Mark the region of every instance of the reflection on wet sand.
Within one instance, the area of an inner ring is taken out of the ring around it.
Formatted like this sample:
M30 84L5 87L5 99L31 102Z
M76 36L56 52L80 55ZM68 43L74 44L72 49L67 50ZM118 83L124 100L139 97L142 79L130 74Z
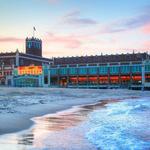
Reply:
M47 115L40 117L35 118L32 120L36 123L35 124L31 130L29 130L29 132L18 137L18 144L25 145L31 145L35 147L43 147L44 140L50 135L53 133L51 132L60 132L69 128L72 127L76 126L83 121L86 120L87 115L92 111L97 109L104 108L105 108L107 104L119 102L121 100L114 99L116 100L103 100L99 102L94 104L86 105L78 107L73 107L72 109L60 112L53 114ZM65 137L65 140L69 140Z
M107 104L115 103L120 101L123 99L110 99L108 100L102 100L94 104L84 105L78 107L74 107L68 110L63 111L55 113L56 114L51 114L40 117L33 118L34 123L35 122L34 126L30 129L19 133L13 134L7 138L0 140L0 143L4 143L8 145L9 145L8 148L4 149L5 150L9 150L10 146L9 144L13 146L12 150L46 150L50 149L55 150L64 150L62 149L73 150L84 149L88 150L92 149L92 150L96 149L84 136L86 131L82 131L86 129L83 128L80 132L80 128L76 129L83 121L86 121L88 114L93 111L97 109L99 109L107 107Z
M69 110L56 113L57 114L52 114L41 117L38 117L34 119L34 120L36 124L33 130L35 133L37 127L38 130L53 131L58 131L67 129L67 128L75 126L82 121L86 119L87 115L92 111L97 109L106 107L105 105L109 103L119 102L119 100L104 100L94 104L86 105L79 107L75 107Z

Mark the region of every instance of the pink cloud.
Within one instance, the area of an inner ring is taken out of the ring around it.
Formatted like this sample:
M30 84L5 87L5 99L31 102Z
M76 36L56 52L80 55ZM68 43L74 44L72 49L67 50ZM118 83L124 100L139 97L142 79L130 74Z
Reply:
M140 28L146 25L146 24L150 24L150 10L147 9L145 10L139 15L127 18L123 18L118 20L112 21L114 22L109 22L109 23L101 27L100 31L98 32L103 33L114 33L123 32L131 30L138 28Z
M150 51L150 41L145 41L147 42L144 42L143 46L144 44L144 48L149 49Z
M24 40L24 39L13 37L0 37L0 43L5 43L3 42L7 43L11 43L9 42L14 43L23 42Z
M47 1L51 4L54 4L60 1L61 0L49 0Z
M85 17L81 17L80 15L80 11L76 10L69 12L68 14L64 15L63 19L63 23L71 25L81 25L79 26L84 25L94 25L98 24L96 20L89 18Z
M146 25L142 28L143 33L148 34L150 34L150 23Z
M65 45L65 47L70 48L79 48L81 46L82 42L76 37L69 35L68 36L56 35L52 33L49 33L49 35L47 39L46 40L46 41L56 43Z
M39 0L40 1L44 1L49 3L50 4L54 4L59 2L61 0ZM37 1L38 1L38 0L37 0Z

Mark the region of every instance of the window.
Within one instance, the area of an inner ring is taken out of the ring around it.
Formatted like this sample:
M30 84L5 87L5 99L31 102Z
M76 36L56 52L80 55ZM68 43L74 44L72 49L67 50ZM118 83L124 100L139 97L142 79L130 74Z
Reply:
M93 75L96 74L97 74L97 72L98 68L96 67L90 67L89 70L89 74Z
M87 68L79 68L79 74L83 75L87 74Z
M145 65L145 72L150 72L150 65Z
M108 67L106 66L100 66L99 71L100 74L107 74L108 72Z
M110 74L118 74L119 72L119 66L111 66L110 69Z
M14 59L10 59L10 64L14 65L12 64L14 64Z
M53 75L57 75L58 71L58 70L54 68L50 70L50 74Z
M22 58L20 61L20 65L24 65L24 60Z
M28 42L28 48L31 48L31 44L32 43Z
M134 73L138 73L142 72L142 66L140 65L133 65L132 68L132 72Z
M72 75L76 75L77 73L77 68L69 68L69 74Z
M121 73L130 73L130 66L128 65L123 65L125 66L121 66Z
M67 68L60 68L60 74L63 75L67 75Z

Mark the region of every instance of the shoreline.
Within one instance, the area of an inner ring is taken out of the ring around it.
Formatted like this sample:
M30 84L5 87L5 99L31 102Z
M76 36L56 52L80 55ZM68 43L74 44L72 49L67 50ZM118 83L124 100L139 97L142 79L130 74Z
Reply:
M54 106L52 110L49 110L49 108L47 108L51 106L51 104L45 104L45 109L44 111L40 109L40 110L38 109L34 115L22 116L24 118L20 118L20 116L17 120L17 115L13 117L16 119L16 124L14 126L16 128L9 128L6 132L5 130L3 134L1 131L0 136L0 137L4 135L17 133L20 132L25 131L23 130L28 130L34 126L35 124L34 118L41 118L48 115L52 115L55 114L72 110L77 109L82 109L77 111L82 111L86 113L92 112L92 111L97 109L101 107L105 107L105 105L110 103L121 102L119 101L124 100L130 98L135 98L133 97L127 97L129 98L119 99L104 99L96 101L90 102L85 102L71 103L67 105L69 106L62 106L61 108L56 106L55 108ZM9 126L8 120L10 120L11 124L11 126L13 126L12 122L12 116L10 116L10 119L7 115L8 119L6 120ZM6 124L3 122L6 125L3 127L7 128L7 124ZM33 110L34 110L34 108L30 108ZM19 121L19 125L18 127L18 123ZM1 126L0 124L0 127L2 130ZM35 109L37 109L36 107ZM4 115L3 117L5 117ZM14 120L13 122L15 122Z
M44 115L31 118L34 124L29 128L25 130L22 130L18 132L5 134L0 136L0 147L1 147L5 150L9 150L10 146L14 149L12 150L17 150L26 148L27 149L32 149L43 150L44 148L56 150L66 150L64 149L73 150L81 150L79 149L88 150L96 150L98 149L98 145L94 142L92 138L94 138L90 135L96 128L97 130L97 126L93 126L92 122L91 121L91 115L101 111L102 113L106 111L107 112L108 111L109 113L105 116L110 117L109 115L113 115L111 116L114 117L119 114L112 112L110 114L110 110L111 108L109 107L117 106L121 106L121 104L132 103L139 101L139 97L129 97L127 98L123 98L119 99L119 98L100 100L96 102L86 104L76 105L70 107L53 113L44 114ZM103 114L100 118L98 118L103 120L103 118L106 114ZM94 128L94 130L91 130L92 125ZM135 105L135 109L137 109L136 103ZM125 111L123 110L121 112L122 113ZM107 130L107 126L103 126L106 127ZM18 145L20 148L18 149ZM131 108L126 108L129 109ZM110 119L106 120L107 121ZM104 137L105 138L108 136ZM119 110L120 111L120 107Z
M94 99L92 99L89 101L83 101L77 100L79 101L72 100L68 98L68 99L65 100L65 105L63 101L59 101L56 105L55 101L48 103L44 104L44 103L37 104L33 106L29 106L28 108L24 107L23 109L24 109L22 113L22 109L20 114L16 113L12 113L2 114L0 113L1 122L0 127L0 136L2 135L14 133L22 131L28 129L35 124L34 123L32 120L32 118L38 117L43 115L57 113L57 112L65 110L70 109L75 106L83 105L88 104L93 104L91 103L98 101ZM14 90L17 88L12 88L10 89ZM28 88L25 90L31 89L33 88ZM28 111L30 113L25 113ZM40 90L40 88L37 89ZM50 89L45 89L48 90ZM44 90L43 88L42 90ZM60 88L59 90L61 90Z
M138 145L139 141L142 142L143 138L149 138L147 131L143 130L144 131L138 133L134 139L134 130L144 129L144 126L148 128L148 123L146 119L142 119L148 117L148 109L149 107L147 101L150 96L150 92L142 92L115 90L65 90L58 89L57 91L54 89L47 92L54 93L43 97L39 96L36 91L36 97L29 95L30 99L21 95L21 102L25 100L25 103L21 103L21 105L26 106L20 108L20 101L17 96L17 101L19 108L11 109L12 112L16 110L20 113L9 114L3 115L5 122L0 123L0 132L2 124L7 133L0 135L0 147L4 150L10 150L10 146L14 150L26 149L27 150L32 149L41 150L45 149L62 150L82 150L96 150L102 146L103 148L107 145L106 141L114 146L118 147L119 146L114 144L116 143L116 136L112 137L110 136L114 133L119 136L117 140L121 146L124 135L126 139L126 147L132 147L132 144L128 146L128 139L131 143ZM125 126L126 132L124 133L131 133L131 137L131 141L130 140L130 136L126 136L127 134L123 134L122 138L122 130ZM28 92L28 95L34 94L32 90L30 94L28 91L23 91L23 94ZM43 99L48 98L49 95L50 100L44 103ZM29 106L24 105L30 100ZM144 121L141 125L137 120ZM12 118L11 118L14 114L19 115ZM12 102L10 106L16 106ZM130 123L131 124L126 124L126 120ZM31 97L32 98L37 98L32 101ZM142 147L145 145L141 144L139 145ZM141 139L138 139L141 134ZM14 101L12 95L12 101ZM61 97L58 95L61 94ZM1 121L3 120L1 117ZM17 121L13 120L16 119Z
M83 127L79 125L83 123L84 125L87 119L88 119L88 115L95 110L107 107L106 105L109 104L119 102L123 99L118 100L118 99L111 100L107 99L109 100L99 100L101 101L85 104L75 105L65 109L57 111L57 112L45 114L41 116L37 116L29 119L34 123L29 128L15 132L6 134L0 135L0 144L4 143L8 141L9 141L8 144L12 144L14 145L19 143L19 145L26 146L33 146L37 141L36 137L38 137L38 142L44 143L43 142L43 137L47 137L49 133L49 135L62 134L68 135L71 133L68 130L72 129L73 131L81 128ZM88 139L84 137L84 135L87 129L85 127L82 132L83 133L78 133L71 135L71 138L73 138L76 144L78 138L74 138L77 136L78 137L79 136L80 141L81 141L79 145L84 149L89 150L93 149L94 150L98 149L92 143L88 141ZM51 140L55 142L57 142L53 138ZM6 150L10 148L6 146ZM54 148L54 150L58 150L58 148ZM67 135L67 139L64 140L69 140ZM38 134L39 132L40 130L40 135ZM70 149L74 150L74 148ZM13 138L16 137L18 138ZM19 149L14 149L17 150Z
M65 95L64 99L62 98L61 100L57 101L54 100L49 102L50 103L38 103L38 104L25 107L25 106L17 108L18 113L0 113L1 122L0 127L0 136L6 134L8 134L17 132L28 129L35 123L32 120L32 118L42 116L48 114L56 113L65 110L70 109L73 107L77 106L88 105L99 102L100 101L109 99L109 100L114 99L112 98L118 99L120 98L120 94L122 90L104 90L87 89L46 89L48 88L42 89L38 88L36 92L38 93L38 90L44 95L45 90L49 92L53 92L57 93L54 95L55 97L59 96L59 94L65 93ZM29 95L35 92L35 89L31 88L25 89L21 88L19 92L23 93L25 95ZM131 98L130 93L134 93L131 91L126 90L127 94L122 98ZM102 94L109 94L110 91L112 92L113 91L115 95L111 95L111 99L109 95L104 97L100 95ZM13 92L18 90L16 88L11 88L11 93L16 94L18 94ZM71 95L70 97L69 93L73 91L73 96ZM82 95L80 95L80 92L86 92ZM139 93L137 96L141 94L140 92L136 92ZM52 100L53 98L52 96L52 98L48 95ZM79 96L76 94L78 92ZM90 93L94 95L91 96ZM23 89L24 90L26 91L24 93ZM98 95L100 96L98 98L97 94ZM78 97L76 99L75 95L76 96ZM4 89L2 88L2 90L6 90ZM107 92L103 93L103 91ZM47 98L47 96L43 98ZM20 97L23 98L25 97Z
M84 102L80 102L75 104L73 103L71 103L66 106L57 107L57 106L55 107L54 105L53 109L49 110L48 106L49 107L52 105L50 104L45 104L44 109L45 110L43 110L36 108L30 108L33 109L29 111L36 110L36 113L26 116L21 116L17 114L18 115L10 114L6 116L1 116L1 113L0 116L1 120L3 120L0 126L0 136L7 134L15 133L18 132L28 129L34 125L34 121L32 121L32 118L34 118L42 116L49 114L55 114L55 113L71 109L74 107L78 107L84 104L82 103ZM92 104L93 102L89 103L83 103L86 104ZM2 124L6 125L2 127ZM38 107L37 105L36 107ZM13 122L12 120L13 118Z

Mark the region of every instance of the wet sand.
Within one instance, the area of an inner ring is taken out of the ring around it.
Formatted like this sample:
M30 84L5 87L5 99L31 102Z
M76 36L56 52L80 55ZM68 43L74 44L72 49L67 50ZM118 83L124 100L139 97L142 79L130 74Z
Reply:
M0 117L1 121L0 126L0 135L10 133L16 132L27 129L32 125L33 125L33 121L29 119L31 118L51 113L56 113L56 112L71 108L72 106L89 104L98 102L98 101L103 99L118 98L125 93L123 97L132 97L130 96L134 93L133 91L123 90L110 90L88 89L60 89L38 88L0 88ZM136 92L138 96L139 94L140 96L141 92Z
M97 109L101 109L105 108L107 104L115 103L120 101L119 99L115 99L113 100L103 100L99 102L92 104L85 105L79 106L75 106L70 109L52 114L45 115L40 117L36 117L31 120L34 122L34 125L29 129L22 132L1 136L0 141L0 147L1 147L5 150L9 150L10 146L11 146L13 150L26 150L30 149L43 150L79 150L96 150L96 147L89 142L85 137L85 133L86 133L88 129L83 125L82 127L82 125L86 120L89 113Z
M5 100L11 100L15 94L15 96L20 96L21 101L33 95L36 95L39 100L35 105L34 103L36 102L36 98L35 96L33 100L30 100L34 102L32 103L34 104L28 105L22 104L18 106L11 106L10 104L10 108L16 107L16 109L14 110L9 110L9 107L8 109L5 103L4 106L1 106L2 112L5 108L6 109L7 113L1 113L0 111L0 120L1 118L0 127L0 135L16 132L27 129L33 125L33 120L32 122L31 118L44 115L46 114L53 113L71 108L72 106L91 103L98 101L94 98L95 99L87 99L83 98L88 94L83 94L83 95L80 99L78 96L74 96L71 92L73 91L78 92L81 90L58 89L43 89L37 88L39 89L31 88L20 88L22 89L16 88L1 88L0 91L0 97L1 99L1 94L4 98L8 96L9 97ZM44 101L50 98L50 102L46 102ZM47 93L50 93L50 95L47 95ZM2 103L1 100L0 98L0 103ZM89 92L92 92L91 89ZM84 90L86 91L88 92L88 90ZM51 93L54 93L54 95L52 94ZM79 95L80 97L80 92ZM44 96L46 97L41 97Z
M47 89L48 92L55 92L55 98L59 95L65 95L65 97L60 97L61 100L57 101L50 97L51 95L47 96L42 98L48 98L48 96L54 101L47 103L40 97L40 104L39 102L35 105L20 107L14 110L19 111L16 113L4 113L0 114L1 121L0 128L0 133L5 135L0 136L0 148L3 150L10 150L73 150L96 150L96 147L92 144L85 138L85 133L89 130L85 123L88 119L88 115L93 111L97 109L105 109L108 104L118 103L118 102L127 100L133 100L139 97L150 95L150 93L142 92L137 92L125 90L83 90L77 89L73 90L67 89L59 89L59 91L54 89ZM29 94L34 93L32 90ZM43 117L37 117L41 115ZM24 131L17 132L21 130ZM78 91L78 95L76 94Z

